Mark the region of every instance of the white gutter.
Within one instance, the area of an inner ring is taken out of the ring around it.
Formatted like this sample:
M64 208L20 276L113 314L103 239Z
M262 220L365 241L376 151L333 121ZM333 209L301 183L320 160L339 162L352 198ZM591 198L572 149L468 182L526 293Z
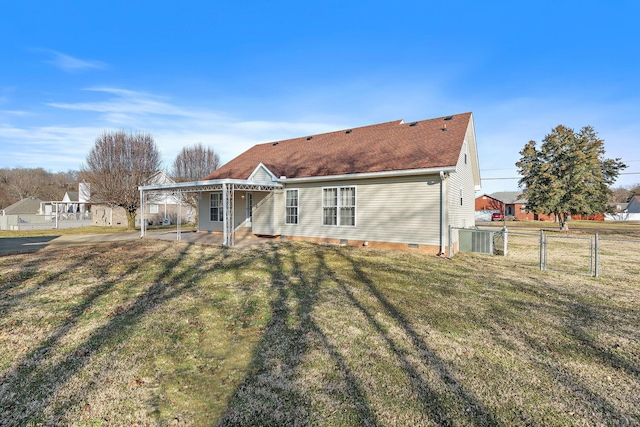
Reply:
M447 166L447 167L415 169L393 171L375 172L321 176L297 178L291 178L281 177L277 182L286 183L310 182L319 181L341 180L354 179L381 178L408 176L443 173L446 172L454 172L457 168L454 166Z

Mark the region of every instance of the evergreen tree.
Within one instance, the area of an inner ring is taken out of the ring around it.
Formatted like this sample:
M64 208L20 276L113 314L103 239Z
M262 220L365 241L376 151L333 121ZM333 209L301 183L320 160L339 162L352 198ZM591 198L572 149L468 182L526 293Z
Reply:
M577 133L572 129L559 125L543 139L540 150L536 149L536 141L529 141L520 153L522 157L516 164L522 177L519 182L519 187L524 188L522 196L527 200L527 210L538 213L555 214L561 229L566 230L568 217L573 214L589 215L594 213L607 211L607 197L610 192L609 186L614 183L618 175L627 166L618 159L605 159L604 140L598 138L593 128L589 126L584 127Z

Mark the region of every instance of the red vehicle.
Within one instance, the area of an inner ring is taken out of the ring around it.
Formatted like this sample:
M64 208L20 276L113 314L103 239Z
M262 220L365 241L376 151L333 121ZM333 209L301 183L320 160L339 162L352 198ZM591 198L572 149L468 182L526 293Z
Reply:
M492 215L491 220L493 221L497 221L504 220L504 216L503 214L498 212L494 212Z

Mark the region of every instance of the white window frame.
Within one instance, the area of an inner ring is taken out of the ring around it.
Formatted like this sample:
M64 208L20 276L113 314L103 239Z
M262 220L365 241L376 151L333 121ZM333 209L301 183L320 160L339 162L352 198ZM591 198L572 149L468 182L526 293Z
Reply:
M299 189L285 189L285 225L299 225L300 219L300 197L299 199L300 194ZM296 192L295 200L297 201L295 206L288 204L289 200L288 196L289 192ZM295 209L295 222L288 222L289 218L294 217L289 214L289 209Z
M356 186L344 186L340 187L337 186L333 187L322 187L322 227L347 227L354 228L357 224L356 220L357 214L357 191ZM353 209L353 224L345 225L341 224L341 213L343 209ZM353 205L342 205L342 192L347 189L353 190ZM326 199L325 195L327 190L336 190L336 202L335 206L330 206L325 203ZM335 209L335 224L326 224L325 221L326 214L325 213L326 209Z
M223 200L222 193L210 193L209 217L209 222L223 222L224 216ZM212 219L213 210L214 208L218 209L218 219ZM217 206L214 206L214 195L217 200Z

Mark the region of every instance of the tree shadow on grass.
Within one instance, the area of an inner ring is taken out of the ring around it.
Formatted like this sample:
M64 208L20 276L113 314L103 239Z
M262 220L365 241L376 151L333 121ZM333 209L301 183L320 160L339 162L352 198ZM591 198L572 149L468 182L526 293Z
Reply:
M20 265L20 271L2 278L2 282L0 285L0 312L4 317L11 311L17 309L21 302L29 298L39 291L45 290L71 271L75 271L79 268L98 259L104 254L111 250L111 245L102 245L92 248L92 252L84 251L84 256L67 258L63 268L57 266L58 270L56 273L50 274L41 270L41 266L50 258L53 252L47 251L43 251L34 256L30 256L28 262ZM37 276L40 279L34 281L27 286L26 283ZM13 291L18 288L23 289L17 293Z
M511 319L506 319L502 322L484 323L483 327L490 331L494 340L505 348L520 349L524 346L529 348L527 360L538 370L545 373L549 379L558 383L557 389L569 391L572 397L566 400L567 412L575 412L594 422L615 425L629 425L640 424L640 415L630 413L612 403L611 397L604 394L571 368L564 359L570 356L589 361L588 363L626 374L633 383L640 384L640 367L621 355L616 347L606 347L597 342L597 332L604 324L622 334L622 328L613 326L612 320L618 318L617 322L625 322L621 319L639 319L640 314L637 310L614 307L597 306L595 301L585 297L577 291L573 293L550 285L533 285L524 281L510 280L509 285L544 302L539 309L549 312L547 321L554 325L553 316L558 318L556 332L569 341L561 343L547 343L545 338L520 330ZM491 316L496 319L503 319L511 313L521 313L520 301L504 300L505 306L500 308L500 315ZM630 341L637 340L638 336L629 336Z
M346 393L353 409L350 417L354 425L378 425L375 413L366 401L364 391L346 362L311 316L317 301L320 286L330 270L323 261L323 248L315 247L314 254L318 261L316 266L301 265L294 245L286 244L269 245L270 250L264 257L269 266L270 286L274 296L271 302L271 319L264 332L261 340L254 350L249 373L229 401L226 412L217 422L216 426L249 425L310 425L317 421L321 414L314 413L313 405L302 386L299 369L305 356L314 345L320 345L334 362L339 380L343 382Z
M352 365L354 361L345 359L342 349L335 346L336 338L314 320L313 312L318 309L318 294L335 287L349 304L347 310L354 310L354 316L366 319L369 325L365 329L374 331L398 362L425 418L438 425L454 425L461 419L468 425L486 426L499 424L494 416L473 393L465 389L446 364L426 343L404 315L376 286L364 271L362 263L350 256L348 248L335 248L314 245L304 246L281 245L272 247L272 252L267 261L270 266L271 286L276 295L271 304L271 320L254 352L249 373L229 401L226 412L216 426L243 425L308 425L322 423L323 419L348 425L380 425L379 408L372 406L370 382L366 384ZM356 295L356 289L363 289L378 302L408 337L425 365L429 365L446 391L436 390L427 383L419 366L412 361L403 347L392 338L370 307ZM313 385L304 384L303 359L314 351L328 356L322 367L323 382L319 394L330 393L332 414L318 413L318 407L309 394L314 394ZM350 284L342 271L337 271L332 264L341 258L348 263L357 283ZM298 260L298 251L310 251L313 247L313 262L307 254L303 267ZM384 371L373 375L386 376ZM456 410L455 416L449 412L452 408ZM345 331L336 331L337 337Z
M455 419L463 416L465 424L481 426L498 425L497 421L492 413L477 396L465 388L435 351L429 347L424 337L419 334L409 320L396 305L391 302L378 287L364 270L364 263L351 256L348 251L340 251L339 255L348 261L356 278L376 301L385 309L386 314L390 316L409 338L414 348L418 353L424 364L430 366L444 387L445 392L439 391L430 386L423 378L419 368L412 362L376 318L372 312L354 295L347 283L337 277L333 277L334 281L339 284L355 308L362 313L397 358L410 381L413 392L417 397L423 411L427 414L430 420L440 425L456 425ZM456 409L457 414L451 413L451 409Z
M81 302L72 309L72 315L55 330L46 340L24 357L20 363L0 377L0 419L7 425L22 425L29 422L44 423L50 413L59 415L80 404L92 387L88 384L84 395L75 394L71 399L62 402L55 400L56 393L81 369L90 361L91 357L113 342L122 342L128 339L135 329L135 325L149 312L188 291L196 281L206 275L208 271L199 269L199 265L219 256L219 252L213 252L211 256L201 258L196 265L181 266L183 258L188 254L193 245L184 245L179 254L154 277L151 285L136 298L134 302L121 311L116 313L104 324L91 333L85 340L73 345L61 359L52 363L47 360L50 353L76 327L82 316L96 304L98 300L109 293L118 283L131 277L138 271L147 269L163 251L162 249L153 254L148 254L147 258L140 262L132 262L128 269L117 279L111 279L94 288Z

